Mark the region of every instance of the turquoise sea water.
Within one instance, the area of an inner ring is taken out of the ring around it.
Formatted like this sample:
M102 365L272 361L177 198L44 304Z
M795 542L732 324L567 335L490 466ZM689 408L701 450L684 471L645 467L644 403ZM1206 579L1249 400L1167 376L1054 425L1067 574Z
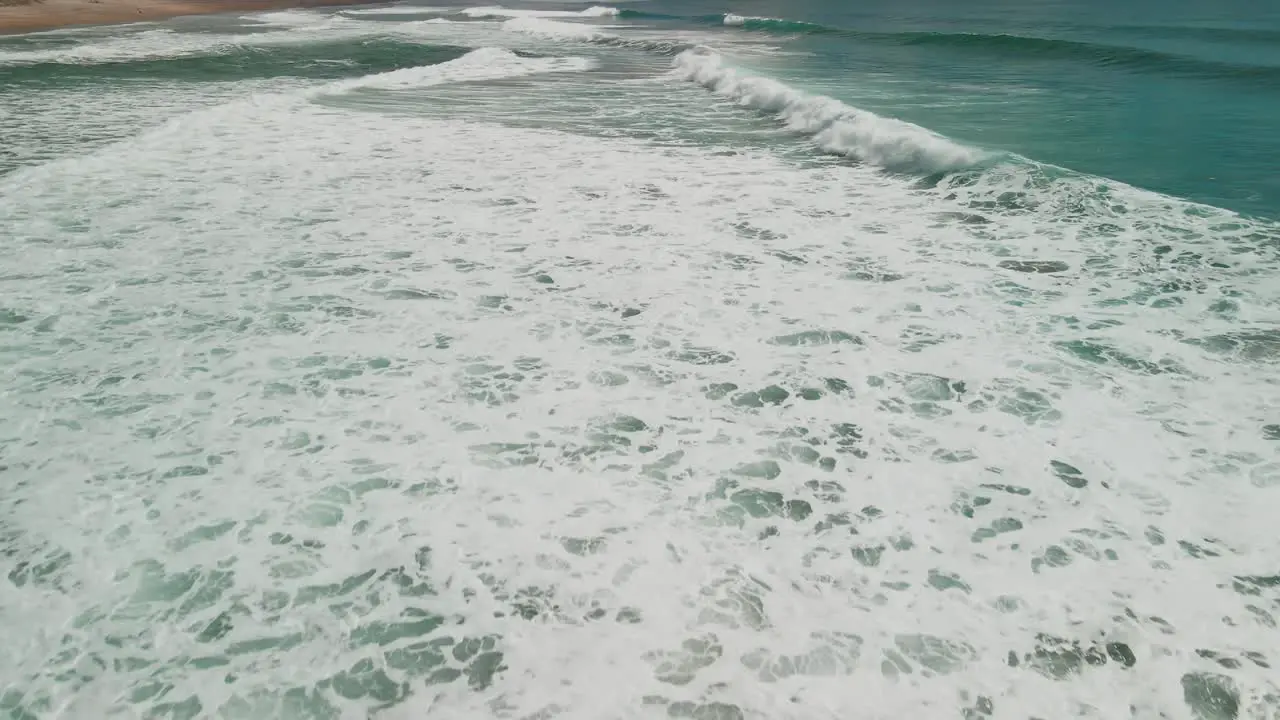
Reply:
M1280 184L1280 12L1265 3L751 2L635 1L611 5L523 2L497 7L389 4L74 29L0 38L0 658L0 711L4 717L445 718L1276 718L1280 518Z
M1241 1L1224 3L1074 2L891 2L836 3L825 1L779 4L771 2L743 3L733 8L747 30L785 37L800 34L793 43L814 54L807 62L788 67L787 79L861 107L905 119L958 139L1209 204L1275 218L1280 211L1280 183L1274 170L1280 162L1277 118L1280 114L1280 9L1268 3ZM721 22L724 8L713 4L666 3L660 10L680 14L703 13L698 21ZM660 6L646 2L638 15Z

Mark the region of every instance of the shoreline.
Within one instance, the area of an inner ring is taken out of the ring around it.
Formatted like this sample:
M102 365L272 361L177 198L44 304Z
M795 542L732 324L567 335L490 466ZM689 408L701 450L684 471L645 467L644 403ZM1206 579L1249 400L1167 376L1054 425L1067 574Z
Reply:
M369 3L382 0L264 0L30 0L26 1L0 0L0 36L20 34L68 28L156 21L187 15L200 15L233 12L256 12L292 8L328 7Z

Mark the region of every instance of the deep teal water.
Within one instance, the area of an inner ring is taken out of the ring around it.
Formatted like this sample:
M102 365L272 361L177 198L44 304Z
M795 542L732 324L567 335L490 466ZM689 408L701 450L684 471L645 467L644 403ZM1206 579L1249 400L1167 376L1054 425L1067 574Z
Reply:
M788 78L864 108L906 119L958 139L1022 154L1037 160L1248 213L1274 217L1280 214L1280 45L1280 5L1259 1L1237 0L1222 3L1129 1L1035 2L980 0L973 2L870 0L854 3L808 0L784 3L754 0L736 3L659 1L633 5L641 19L652 13L680 16L671 23L720 23L724 12L777 20L747 21L744 30L799 38L794 43L815 55L782 71Z

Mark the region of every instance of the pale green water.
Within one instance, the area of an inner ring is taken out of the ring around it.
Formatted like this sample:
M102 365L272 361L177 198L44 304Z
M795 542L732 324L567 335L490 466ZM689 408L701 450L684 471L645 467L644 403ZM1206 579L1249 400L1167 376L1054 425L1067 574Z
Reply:
M703 5L637 1L621 11L544 4L463 11L404 6L193 19L0 39L0 490L2 710L12 717L902 718L1266 718L1274 714L1280 447L1274 164L1274 16L1221 5L1214 16L1176 4L1156 13L1046 4L1031 16L989 2L960 13L937 6Z

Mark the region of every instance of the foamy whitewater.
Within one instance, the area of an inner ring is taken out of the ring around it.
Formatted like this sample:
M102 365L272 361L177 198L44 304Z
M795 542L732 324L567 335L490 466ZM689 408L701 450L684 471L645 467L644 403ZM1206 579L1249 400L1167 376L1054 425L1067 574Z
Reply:
M5 566L0 585L0 708L12 718L496 718L529 719L1275 718L1280 711L1280 532L1278 225L944 135L824 94L820 83L787 82L785 68L810 57L788 37L746 31L747 15L673 27L606 6L472 8L396 6L219 17L0 41L0 283L0 546Z

